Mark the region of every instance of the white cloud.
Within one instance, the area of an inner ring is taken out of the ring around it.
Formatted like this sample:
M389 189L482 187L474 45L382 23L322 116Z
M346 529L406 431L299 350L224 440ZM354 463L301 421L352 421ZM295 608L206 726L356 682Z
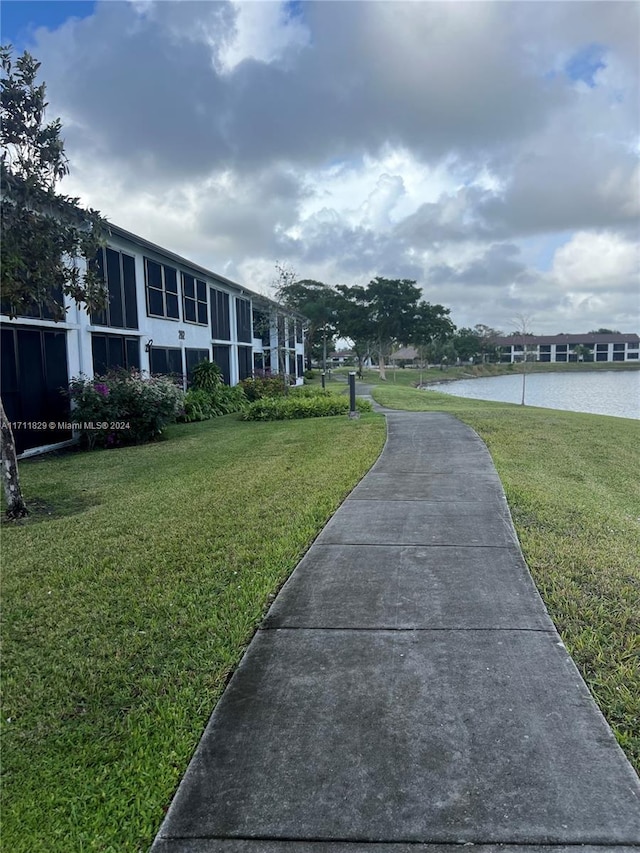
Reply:
M53 115L62 115L72 173L62 187L129 229L233 277L248 276L247 286L268 286L276 260L289 261L301 277L360 284L375 275L417 278L429 300L451 306L457 324L505 326L517 311L535 314L541 331L563 319L564 331L617 323L637 331L637 232L639 212L638 5L627 3L376 3L166 2L98 3L93 17L67 23L56 32L38 31L32 51L40 60ZM593 85L577 85L566 72L567 62L595 43L605 66L594 73Z
M588 294L594 290L598 291L634 285L637 289L640 283L640 254L638 244L611 232L578 232L563 246L556 250L552 272L560 287L566 290L579 291Z

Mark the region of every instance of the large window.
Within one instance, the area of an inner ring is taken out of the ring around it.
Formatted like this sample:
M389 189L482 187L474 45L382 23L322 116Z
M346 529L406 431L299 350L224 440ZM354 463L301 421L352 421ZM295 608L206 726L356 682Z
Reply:
M147 312L149 316L163 317L171 319L179 319L179 308L177 274L176 269L145 258L146 291L147 297Z
M229 294L211 287L211 320L212 338L220 340L230 340Z
M183 317L186 322L208 325L207 287L205 282L197 279L193 276L183 273L182 274Z
M135 262L133 257L109 248L99 250L94 262L98 275L106 282L108 293L108 302L105 310L91 315L92 324L112 327L134 329L138 329L138 318L136 296Z
M177 348L159 347L153 346L150 351L150 370L152 374L173 374L182 377L182 356L181 349Z
M210 353L208 349L195 349L187 348L185 351L186 361L187 383L191 384L193 376L193 370L195 366L203 361L210 359Z
M53 312L46 306L40 303L33 302L27 306L17 306L12 312L10 303L8 299L3 299L0 303L0 313L13 316L23 317L48 320L54 320ZM51 296L54 302L64 307L64 297L61 285L51 288Z
M251 347L239 346L238 349L238 358L239 380L242 380L252 376L252 351Z
M2 327L1 336L1 355L0 362L3 404L9 421L42 422L48 426L43 430L27 428L15 430L14 435L17 451L58 442L71 438L71 430L59 429L58 425L69 420L69 399L64 393L68 386L66 335L64 331L32 327Z
M224 383L230 385L231 381L230 366L230 346L220 345L213 345L213 360L221 369L223 376Z
M260 339L264 347L270 347L270 321L268 313L260 311L254 309L253 314L253 337Z
M95 375L101 375L114 368L123 368L128 369L135 368L140 369L140 348L138 338L116 335L91 333L92 347L93 369Z
M249 301L244 299L236 298L237 341L250 343L252 334L251 319L251 306Z

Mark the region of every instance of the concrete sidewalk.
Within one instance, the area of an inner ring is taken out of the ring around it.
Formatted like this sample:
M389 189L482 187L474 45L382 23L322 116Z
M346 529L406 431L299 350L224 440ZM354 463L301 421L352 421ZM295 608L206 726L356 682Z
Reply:
M481 853L567 853L581 844L583 853L640 851L640 782L617 744L552 625L523 560L500 483L485 445L472 430L444 413L388 413L388 442L379 460L328 523L280 593L219 702L153 846L155 853L452 853L461 845L480 845Z

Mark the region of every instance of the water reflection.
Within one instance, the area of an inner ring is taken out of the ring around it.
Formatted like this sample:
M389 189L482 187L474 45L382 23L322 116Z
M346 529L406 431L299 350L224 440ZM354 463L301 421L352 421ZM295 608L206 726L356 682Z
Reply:
M526 405L540 407L640 419L640 371L593 371L587 372L529 373L526 377ZM520 404L522 395L522 374L455 381L438 385L436 390L462 397Z

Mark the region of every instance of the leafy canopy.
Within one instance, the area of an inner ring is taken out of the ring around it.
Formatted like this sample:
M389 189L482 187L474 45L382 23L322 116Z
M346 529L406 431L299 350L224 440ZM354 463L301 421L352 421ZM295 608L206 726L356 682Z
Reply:
M59 118L45 124L45 84L35 84L40 64L27 51L13 63L11 46L0 47L2 72L0 96L1 122L1 220L2 230L1 263L2 311L12 316L29 313L38 306L44 306L57 321L65 317L64 294L72 297L78 305L85 304L91 310L98 310L106 304L105 285L90 264L104 240L108 225L97 211L81 209L78 199L55 193L56 184L69 172ZM83 272L77 264L78 257L86 261L87 269Z

